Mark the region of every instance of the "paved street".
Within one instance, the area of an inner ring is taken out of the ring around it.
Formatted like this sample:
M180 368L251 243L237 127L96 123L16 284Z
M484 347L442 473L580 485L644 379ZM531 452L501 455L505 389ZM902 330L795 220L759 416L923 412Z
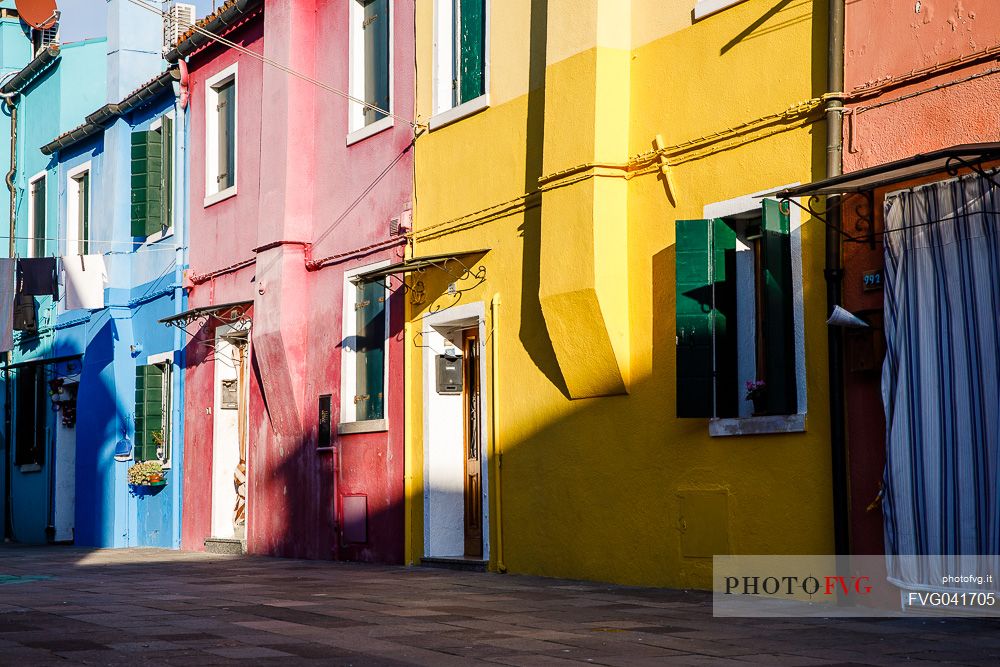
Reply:
M96 551L71 548L1 547L0 558L0 665L70 664L203 664L444 665L485 664L569 666L575 664L626 665L871 665L948 663L990 665L1000 662L998 622L941 620L762 621L713 619L707 593L629 588L539 578L259 558L240 558L151 550Z

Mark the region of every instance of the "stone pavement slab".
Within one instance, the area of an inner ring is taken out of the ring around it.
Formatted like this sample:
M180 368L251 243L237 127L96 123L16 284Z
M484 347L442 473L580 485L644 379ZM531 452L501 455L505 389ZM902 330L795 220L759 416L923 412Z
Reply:
M797 667L859 665L1000 664L1000 620L918 619L715 619L708 592L634 588L522 576L152 550L90 550L81 548L0 546L0 577L9 584L0 588L0 665L98 664L121 665L416 665L608 666L765 664Z

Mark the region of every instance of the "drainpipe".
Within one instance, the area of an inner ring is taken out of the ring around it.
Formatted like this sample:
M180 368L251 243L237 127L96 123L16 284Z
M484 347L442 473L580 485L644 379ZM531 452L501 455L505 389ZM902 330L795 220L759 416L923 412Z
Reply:
M4 535L7 540L14 540L12 516L11 467L13 463L11 448L13 441L12 434L11 379L9 367L12 360L12 352L8 351L5 356L4 381L5 400L4 407L5 440L4 487L6 499L4 505ZM16 189L14 180L16 166L17 106L12 102L17 93L0 93L11 113L10 130L10 168L5 178L9 192L9 257L13 259L16 249Z
M834 532L835 554L846 555L850 553L848 460L845 432L843 337L841 327L828 327L828 345L830 420ZM827 132L827 178L842 174L844 60L845 38L845 0L829 0L829 17L827 102L825 108ZM828 311L841 304L843 275L840 228L842 224L839 197L827 197L826 258L825 273Z
M500 573L508 572L503 557L502 485L502 450L499 427L500 422L499 415L499 373L500 365L499 342L499 313L501 298L498 292L491 299L491 318L492 330L490 334L492 365L491 388L490 397L492 406L492 457L495 466L497 556L497 568Z

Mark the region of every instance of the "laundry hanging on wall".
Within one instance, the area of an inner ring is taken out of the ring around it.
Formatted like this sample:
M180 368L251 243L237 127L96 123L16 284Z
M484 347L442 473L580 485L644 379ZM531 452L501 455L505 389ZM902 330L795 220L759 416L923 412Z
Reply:
M57 261L56 257L45 257L43 258L26 258L17 260L17 291L18 295L49 296L58 299Z
M13 325L15 290L15 280L16 260L12 258L0 258L0 353L11 351L13 347Z
M92 310L105 308L104 291L108 278L106 267L103 256L99 254L66 256L62 258L62 267L64 279L65 299L64 306L66 310L87 309Z

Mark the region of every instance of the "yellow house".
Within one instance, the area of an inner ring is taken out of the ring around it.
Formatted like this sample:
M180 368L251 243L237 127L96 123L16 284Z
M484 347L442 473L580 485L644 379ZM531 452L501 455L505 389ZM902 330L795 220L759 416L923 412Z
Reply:
M414 219L405 273L407 360L407 555L409 562L444 560L510 572L648 585L711 587L712 554L833 553L833 536L822 223L762 194L824 177L825 132L822 120L826 65L826 3L798 0L428 0L416 3L418 118L429 127L416 138ZM766 383L749 398L746 382Z

